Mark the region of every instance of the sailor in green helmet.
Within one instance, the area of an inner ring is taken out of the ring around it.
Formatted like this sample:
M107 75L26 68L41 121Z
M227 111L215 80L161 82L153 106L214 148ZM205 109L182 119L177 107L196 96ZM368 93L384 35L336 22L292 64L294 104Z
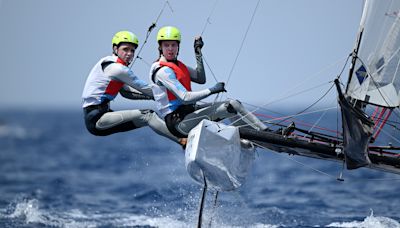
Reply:
M177 138L170 134L163 120L159 118L155 112L149 109L112 111L110 108L110 102L120 93L123 97L134 100L143 99L153 99L153 95L151 87L144 81L139 79L128 66L131 62L134 56L135 51L139 43L137 36L131 32L127 31L120 31L115 34L112 39L112 55L101 58L95 65L90 72L85 84L82 96L83 100L82 107L83 107L85 123L89 132L95 135L100 136L110 135L114 133L127 131L146 126L150 126L155 132L172 140L178 142Z
M210 88L192 92L191 83L205 84L206 80L204 70L201 50L204 44L201 37L196 37L194 43L194 49L197 62L196 68L190 67L178 60L178 56L181 39L181 32L175 27L171 26L167 26L160 29L157 35L159 58L151 67L150 72L150 80L153 84L152 89L159 113L164 119L170 132L180 138L186 138L190 130L198 124L203 119L208 119L218 121L227 118L237 118L236 125L249 126L259 130L265 130L267 127L251 113L246 110L238 100L230 100L202 105L198 105L195 103L213 94L226 92L225 87L223 82L219 82Z

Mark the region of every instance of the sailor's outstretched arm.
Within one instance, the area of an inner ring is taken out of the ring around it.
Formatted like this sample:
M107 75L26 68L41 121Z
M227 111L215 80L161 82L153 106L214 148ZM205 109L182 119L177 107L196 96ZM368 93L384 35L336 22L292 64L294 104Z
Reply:
M153 100L153 97L151 96L146 95L135 89L129 86L125 85L119 91L122 96L128 99L137 100Z
M152 97L152 91L150 85L148 84L144 81L138 78L133 72L133 71L126 66L116 63L112 63L107 66L104 70L105 75L115 80L122 82L127 85L143 93L144 94Z
M211 93L210 89L205 89L198 91L188 91L178 80L174 72L171 68L167 67L163 67L157 72L156 76L156 80L164 86L170 91L180 100L185 104L193 103L202 99L210 95L211 95Z

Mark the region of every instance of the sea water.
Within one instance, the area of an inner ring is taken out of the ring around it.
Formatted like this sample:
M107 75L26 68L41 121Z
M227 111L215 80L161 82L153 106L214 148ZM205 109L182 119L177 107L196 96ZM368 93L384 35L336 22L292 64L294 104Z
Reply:
M202 188L191 179L185 170L184 153L181 147L145 128L104 137L97 137L89 134L85 128L81 110L69 111L49 111L16 110L0 112L0 227L196 227L198 223L199 205ZM369 227L373 228L400 227L400 175L393 174L364 169L349 172L344 169L343 182L336 180L342 170L342 164L335 162L304 158L262 150L258 150L250 172L243 186L233 192L220 192L214 205L215 192L209 191L206 196L202 227Z

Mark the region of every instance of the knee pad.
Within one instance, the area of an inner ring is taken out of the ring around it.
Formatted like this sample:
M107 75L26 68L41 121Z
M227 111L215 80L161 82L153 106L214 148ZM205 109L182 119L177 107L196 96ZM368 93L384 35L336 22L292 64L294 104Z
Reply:
M228 100L226 104L227 108L227 110L230 114L231 113L237 114L237 111L241 109L242 106L240 101L236 100L229 100L229 102Z

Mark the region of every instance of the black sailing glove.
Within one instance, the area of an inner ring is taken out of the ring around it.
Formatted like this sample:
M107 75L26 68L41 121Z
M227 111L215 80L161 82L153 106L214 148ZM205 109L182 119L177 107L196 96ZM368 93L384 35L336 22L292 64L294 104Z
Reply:
M211 95L212 94L223 92L228 92L225 89L225 83L223 82L218 82L218 83L214 85L214 86L209 89L211 91Z
M196 37L194 43L194 47L195 53L196 55L201 54L201 50L204 45L204 43L202 39L202 37Z

